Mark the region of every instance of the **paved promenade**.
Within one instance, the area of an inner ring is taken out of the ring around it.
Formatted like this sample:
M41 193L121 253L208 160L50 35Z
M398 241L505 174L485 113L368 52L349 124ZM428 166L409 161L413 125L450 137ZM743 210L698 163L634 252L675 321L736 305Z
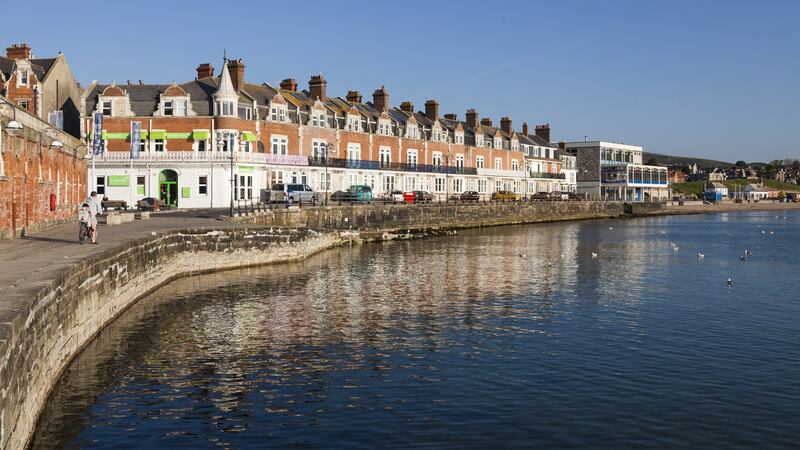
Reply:
M208 228L233 227L238 226L218 219L227 209L211 210L163 212L151 214L150 220L140 220L137 213L135 221L118 225L109 226L104 223L105 218L101 216L98 231L98 244L79 245L77 238L78 224L72 223L59 226L27 237L10 240L0 240L0 323L10 310L14 308L15 300L29 298L39 289L53 279L58 273L89 255L93 255L117 246L129 240L148 236L152 233L191 228Z

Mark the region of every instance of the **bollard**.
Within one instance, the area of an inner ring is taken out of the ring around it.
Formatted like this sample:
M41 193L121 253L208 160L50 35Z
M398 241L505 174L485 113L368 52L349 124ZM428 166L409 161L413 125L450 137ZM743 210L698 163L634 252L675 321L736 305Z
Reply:
M106 223L107 221L107 225L119 225L122 223L122 219L119 213L114 212L109 214L108 213Z
M132 213L120 213L121 223L132 222L134 221L134 214Z
M144 211L140 213L140 219L143 220L149 220L150 218L150 212L148 211Z

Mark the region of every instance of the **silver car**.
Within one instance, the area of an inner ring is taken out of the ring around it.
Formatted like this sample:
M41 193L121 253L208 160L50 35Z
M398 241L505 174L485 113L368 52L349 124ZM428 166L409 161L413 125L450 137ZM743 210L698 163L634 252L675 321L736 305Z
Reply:
M268 201L272 203L285 203L289 201L294 204L306 203L314 205L318 203L319 197L310 186L303 184L292 184L276 183L272 185L268 195Z

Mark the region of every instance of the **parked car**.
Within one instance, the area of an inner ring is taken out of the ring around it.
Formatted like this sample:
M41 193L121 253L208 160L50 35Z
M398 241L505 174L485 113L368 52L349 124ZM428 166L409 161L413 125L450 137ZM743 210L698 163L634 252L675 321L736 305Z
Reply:
M477 202L480 200L480 196L478 192L474 191L465 191L460 195L459 199L463 202Z
M505 190L501 190L493 193L491 197L492 200L503 201L521 201L521 195Z
M319 195L313 191L311 187L305 184L294 184L276 183L272 185L268 195L268 202L274 203L279 202L283 203L289 200L294 204L301 203L308 203L315 205L319 200Z
M531 200L543 201L547 201L552 199L550 193L546 192L540 192L535 194L531 195Z
M419 190L415 190L417 191L413 191L414 195L414 202L417 203L431 203L433 200L433 196L430 192Z
M338 190L333 193L329 196L330 201L337 202L347 202L352 201L353 197L349 191Z
M399 190L393 190L391 191L387 191L382 194L382 199L386 202L404 202L404 193Z
M169 205L163 202L156 198L152 197L148 197L142 199L137 202L137 206L140 211L153 211L167 209L169 208Z
M372 201L372 188L367 185L350 185L347 190L349 201L356 202L368 202Z

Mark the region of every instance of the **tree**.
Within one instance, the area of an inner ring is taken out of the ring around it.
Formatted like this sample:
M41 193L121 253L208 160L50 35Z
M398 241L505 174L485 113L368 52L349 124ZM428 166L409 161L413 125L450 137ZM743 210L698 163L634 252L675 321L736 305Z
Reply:
M736 167L742 169L740 168L744 168L747 165L745 161L741 160L740 160L735 163Z

